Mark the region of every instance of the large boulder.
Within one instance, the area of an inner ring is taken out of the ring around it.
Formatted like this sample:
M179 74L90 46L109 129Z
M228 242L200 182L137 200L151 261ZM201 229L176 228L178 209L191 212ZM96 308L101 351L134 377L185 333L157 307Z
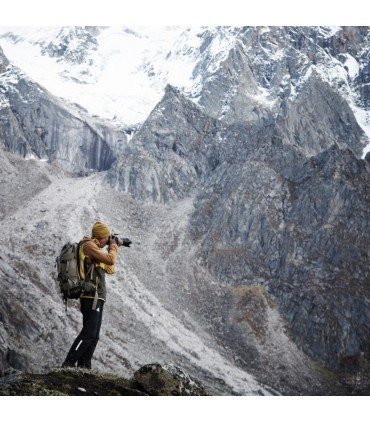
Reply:
M150 395L162 395L177 396L181 395L188 396L201 396L208 395L205 389L200 382L192 378L176 366L155 364L147 364L134 373L134 379L142 388L146 392Z

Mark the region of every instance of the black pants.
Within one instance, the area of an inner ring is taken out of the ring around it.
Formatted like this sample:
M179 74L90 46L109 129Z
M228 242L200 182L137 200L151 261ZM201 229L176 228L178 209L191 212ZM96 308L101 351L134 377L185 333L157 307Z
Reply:
M87 298L80 298L81 306L81 311L83 315L83 328L73 343L69 352L62 366L65 367L75 367L77 362L77 367L81 367L91 369L91 360L97 344L98 343L103 311L104 301L99 299L95 310L92 310L93 299Z

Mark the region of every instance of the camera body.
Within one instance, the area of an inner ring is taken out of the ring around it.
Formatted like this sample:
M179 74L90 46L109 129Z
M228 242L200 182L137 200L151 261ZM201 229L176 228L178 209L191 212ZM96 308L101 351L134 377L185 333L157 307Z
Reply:
M113 242L111 241L115 241L118 246L131 247L129 246L133 243L132 242L129 238L122 238L118 237L118 234L112 234L109 239L108 241L108 245L109 245Z

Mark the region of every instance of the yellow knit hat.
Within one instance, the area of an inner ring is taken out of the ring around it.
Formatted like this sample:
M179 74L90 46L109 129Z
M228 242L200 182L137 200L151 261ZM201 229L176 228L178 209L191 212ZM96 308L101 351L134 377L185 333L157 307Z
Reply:
M111 231L107 224L103 223L105 222L98 221L93 225L92 232L92 237L98 239L106 237L111 235Z

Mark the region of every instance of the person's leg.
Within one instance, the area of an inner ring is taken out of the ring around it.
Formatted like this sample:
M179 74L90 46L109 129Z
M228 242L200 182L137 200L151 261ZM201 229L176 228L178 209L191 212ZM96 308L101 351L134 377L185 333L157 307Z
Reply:
M95 311L96 323L94 330L94 338L90 339L90 342L84 350L77 362L77 367L81 367L91 369L91 360L98 342L99 341L99 337L102 320L104 301L98 300L97 306Z
M93 299L81 298L81 311L83 315L83 328L73 343L69 352L62 366L63 367L74 367L76 363L84 356L86 352L93 348L94 351L96 344L96 338L99 333L101 322L101 315L100 311L102 307L100 308L99 312L92 310Z

